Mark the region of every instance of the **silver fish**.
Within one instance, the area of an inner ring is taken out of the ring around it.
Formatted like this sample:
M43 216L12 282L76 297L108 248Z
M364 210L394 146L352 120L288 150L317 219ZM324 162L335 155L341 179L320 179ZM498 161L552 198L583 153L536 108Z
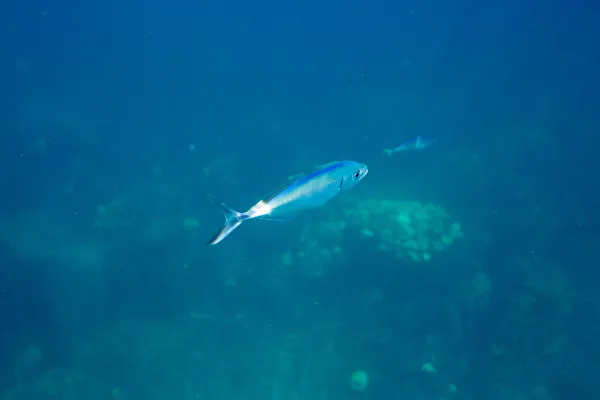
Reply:
M416 136L418 137L409 140L392 149L384 149L384 154L389 156L395 153L417 151L421 151L437 143L437 139L429 138L422 136Z
M260 201L246 212L236 212L214 196L210 196L211 200L219 207L225 216L224 226L213 236L207 245L215 245L223 240L244 221L256 218L271 220L278 220L278 217L290 216L300 211L318 207L326 203L341 192L352 188L368 174L368 167L364 164L352 161L336 161L315 167L310 173L294 175L264 199Z

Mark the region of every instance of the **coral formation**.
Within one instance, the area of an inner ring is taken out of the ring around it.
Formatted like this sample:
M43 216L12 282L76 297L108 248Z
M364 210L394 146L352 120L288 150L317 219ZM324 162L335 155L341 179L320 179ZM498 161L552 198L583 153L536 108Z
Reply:
M361 203L356 207L344 209L344 215L351 225L359 226L362 237L376 242L378 249L384 251L393 251L398 257L405 258L418 262L423 261L430 261L434 253L439 253L453 244L456 239L462 237L461 225L453 220L442 206L430 203L426 204L415 201L370 200Z
M295 252L288 251L282 255L281 261L284 266L297 265L306 276L319 277L327 274L328 269L342 262L359 240L381 252L394 254L398 257L413 262L429 262L435 254L444 251L463 235L460 224L452 219L445 209L439 205L415 201L371 200L361 202L347 203L339 209L333 209L327 219L309 225L302 231L299 250Z
M367 373L363 370L357 370L357 371L352 372L350 385L352 390L357 391L362 391L366 390L368 383L368 377Z

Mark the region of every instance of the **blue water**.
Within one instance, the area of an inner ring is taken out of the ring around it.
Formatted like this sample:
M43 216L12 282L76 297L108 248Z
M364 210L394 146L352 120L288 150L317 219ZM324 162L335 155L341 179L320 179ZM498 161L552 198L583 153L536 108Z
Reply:
M83 2L33 0L0 4L0 135L0 185L0 393L3 399L255 399L259 400L409 399L572 400L600 398L596 376L600 373L600 295L596 263L600 240L599 172L600 6L593 2L493 1L209 1L142 2L138 0ZM215 194L236 210L245 211L292 175L334 160L354 160L369 165L369 174L359 185L323 207L284 223L250 220L215 247L204 246L224 220L205 194ZM387 156L382 152L420 135L437 139L436 145L421 152Z

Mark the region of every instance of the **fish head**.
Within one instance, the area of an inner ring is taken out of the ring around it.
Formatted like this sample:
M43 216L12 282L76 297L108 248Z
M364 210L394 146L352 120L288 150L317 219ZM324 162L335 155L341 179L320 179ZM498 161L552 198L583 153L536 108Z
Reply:
M349 162L345 169L345 173L343 179L342 190L346 190L352 188L358 184L368 173L368 169L367 165L355 162Z
M429 147L437 143L437 140L434 138L429 137L419 136L419 143L417 147L417 148L422 149Z

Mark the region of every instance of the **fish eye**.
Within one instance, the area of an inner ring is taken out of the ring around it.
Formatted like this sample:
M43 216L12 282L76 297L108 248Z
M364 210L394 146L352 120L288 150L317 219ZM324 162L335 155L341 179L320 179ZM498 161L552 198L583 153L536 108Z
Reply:
M359 178L361 171L359 171L361 170L357 171L354 173L354 177L355 179Z

